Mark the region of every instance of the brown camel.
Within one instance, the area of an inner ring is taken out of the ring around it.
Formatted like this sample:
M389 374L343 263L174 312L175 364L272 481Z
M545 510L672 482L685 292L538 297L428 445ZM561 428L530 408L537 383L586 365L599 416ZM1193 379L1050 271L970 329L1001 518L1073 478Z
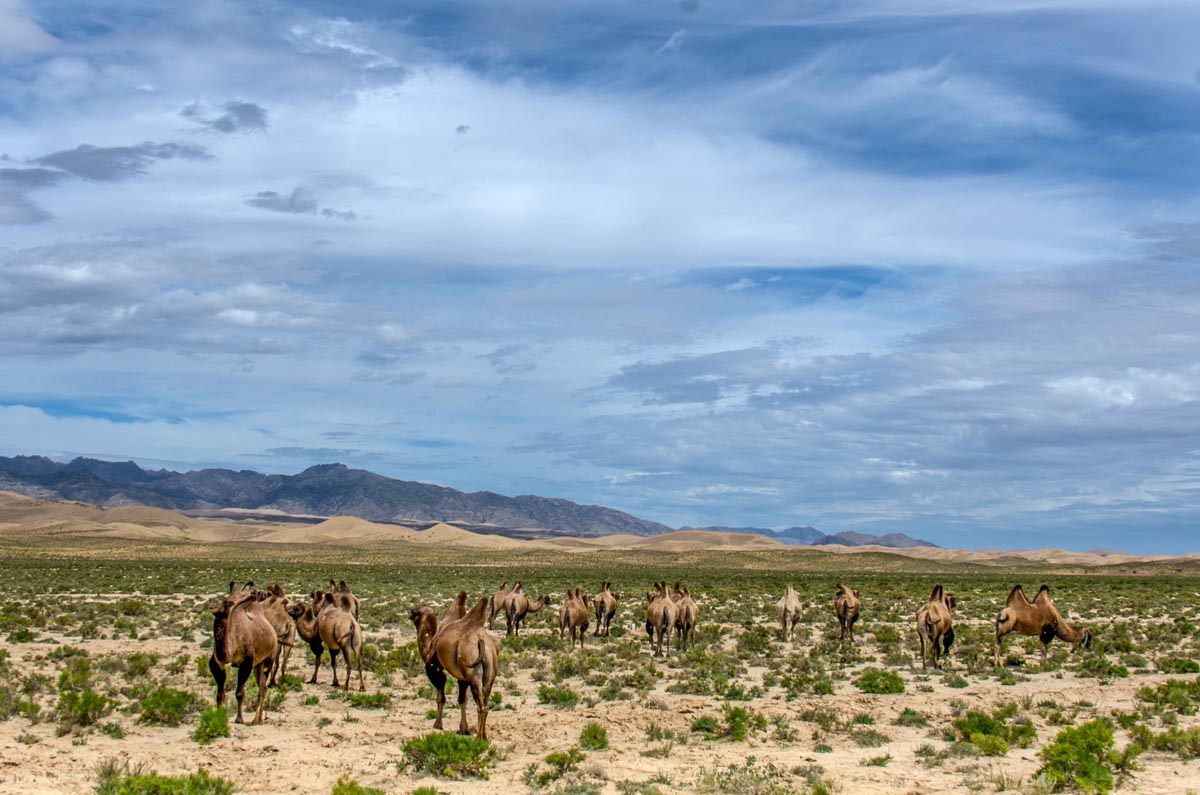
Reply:
M941 654L948 654L954 638L952 623L952 610L955 605L955 598L944 591L943 587L939 584L932 590L929 602L917 612L917 629L921 645L923 668L927 668L927 645L933 656L935 668L941 668Z
M594 635L599 636L608 636L610 632L610 626L619 602L619 595L611 591L611 582L605 581L602 585L601 590L594 600L596 619L596 627Z
M859 617L861 606L858 590L849 588L839 582L836 587L835 604L835 612L840 625L840 634L839 639L844 641L848 633L850 643L854 644L853 627Z
M786 586L784 595L777 604L777 617L781 626L781 638L787 642L791 641L795 625L799 620L802 608L798 595L790 583Z
M329 583L330 585L328 593L337 605L344 610L351 613L357 621L359 618L359 610L360 606L359 599L352 593L350 588L344 580L335 583L334 579L330 578Z
M648 601L647 616L645 627L652 647L655 648L654 657L663 657L663 643L666 639L667 653L668 657L670 653L670 638L672 629L676 623L677 608L667 591L666 582L655 582L655 591L647 594Z
M410 609L410 617L417 629L418 650L425 664L426 673L437 695L437 718L433 728L442 729L447 673L459 682L458 700L460 711L459 734L470 734L466 713L466 692L469 687L477 706L478 718L477 738L487 740L486 723L491 692L498 670L498 645L486 628L484 619L489 600L483 596L470 611L458 618L447 616L439 627L435 612L425 604ZM466 596L465 592L459 594L456 604L465 604Z
M351 612L339 605L339 600L332 594L317 590L312 593L312 605L293 605L288 612L294 619L301 638L308 642L315 659L314 672L308 683L317 684L319 670L324 649L329 648L334 687L342 686L349 689L352 672L349 652L354 651L360 682L360 689L366 691L361 659L363 639L360 625ZM344 659L346 671L345 684L340 685L337 670L337 660L339 651Z
M687 588L681 588L680 583L676 581L671 598L676 606L676 612L675 627L678 646L680 651L685 651L694 639L694 631L698 616L698 607Z
M1011 590L1004 607L996 619L994 657L995 665L1001 666L1001 637L1014 631L1024 635L1039 635L1042 645L1041 663L1045 666L1049 643L1056 637L1072 644L1071 649L1072 653L1080 647L1091 648L1092 637L1089 631L1076 628L1064 620L1050 598L1050 588L1043 584L1031 603L1019 583Z
M509 595L514 591L521 591L523 587L518 580L511 589L506 580L489 600L489 613L487 622L489 627L493 625L496 614L507 617L506 606Z
M588 606L591 596L582 592L577 586L574 591L568 590L567 597L559 611L560 639L570 633L572 650L577 636L582 650L589 621L589 615Z
M253 582L239 588L231 581L228 595L215 599L212 606L214 642L208 666L217 686L216 705L221 707L225 701L226 666L232 664L238 667L238 680L236 688L237 710L236 723L244 723L243 706L246 683L252 670L255 676L258 693L253 724L260 724L263 719L263 707L267 677L277 651L278 643L276 633L264 615L261 603L252 597Z
M523 591L514 590L509 596L506 605L507 627L507 635L519 635L520 626L528 613L534 613L538 612L548 605L554 605L552 597L545 593L532 603Z
M275 583L264 591L256 591L253 596L261 602L264 615L277 634L278 646L272 665L269 686L283 686L283 680L292 649L295 645L296 633L295 622L288 612L289 602L282 587Z

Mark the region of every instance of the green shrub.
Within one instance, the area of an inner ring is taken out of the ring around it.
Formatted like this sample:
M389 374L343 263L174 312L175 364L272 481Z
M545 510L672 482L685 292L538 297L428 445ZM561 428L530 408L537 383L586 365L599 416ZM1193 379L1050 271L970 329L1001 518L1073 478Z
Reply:
M1159 659L1155 664L1159 671L1169 673L1200 673L1200 663L1193 659L1189 658L1182 658L1168 657Z
M487 779L487 769L496 757L496 752L488 741L469 736L438 732L433 732L407 740L402 747L405 758L403 765L421 771L450 778L474 777Z
M742 707L736 707L726 704L722 709L724 721L724 732L733 741L746 741L751 731L758 731L765 730L767 723L765 718L760 714Z
M113 701L107 697L97 693L90 689L80 691L69 690L60 695L57 705L59 733L64 734L77 727L88 727L94 725L98 720L111 712L114 706Z
M135 652L125 657L125 677L131 679L144 676L155 666L159 663L160 657L158 654L146 652Z
M231 795L235 789L233 783L222 778L211 776L204 770L185 776L163 776L153 772L146 772L139 768L132 771L127 767L110 762L101 765L98 771L98 783L94 791L95 795Z
M331 790L331 795L386 795L382 789L367 787L359 784L356 780L341 776Z
M557 687L543 684L539 686L538 693L539 703L547 704L559 707L573 707L580 699L578 694L566 687Z
M160 686L145 696L142 701L140 719L144 722L152 724L175 726L179 725L185 716L194 712L198 708L199 698L192 692Z
M920 712L906 707L893 723L896 725L910 727L924 727L928 725L928 719Z
M604 726L596 722L590 722L583 729L580 736L580 747L589 750L603 750L609 748L609 741L606 729Z
M29 629L24 627L20 627L10 632L7 638L9 643L28 643L33 641L36 637L36 633Z
M208 744L219 737L229 737L230 733L227 710L223 707L210 707L201 714L197 726L193 733L193 738L197 743Z
M709 716L702 716L693 721L690 728L691 732L703 734L705 740L714 740L720 738L722 731L719 721L715 717Z
M1058 733L1054 742L1039 753L1046 763L1038 770L1057 791L1071 785L1085 792L1107 793L1115 786L1112 768L1113 740L1113 730L1102 720L1096 719L1075 728L1067 728Z
M874 694L897 694L905 692L905 685L903 680L897 673L878 669L866 669L855 683L862 692Z
M383 691L371 694L351 692L347 694L347 699L351 706L366 709L382 709L388 707L391 702L391 695Z

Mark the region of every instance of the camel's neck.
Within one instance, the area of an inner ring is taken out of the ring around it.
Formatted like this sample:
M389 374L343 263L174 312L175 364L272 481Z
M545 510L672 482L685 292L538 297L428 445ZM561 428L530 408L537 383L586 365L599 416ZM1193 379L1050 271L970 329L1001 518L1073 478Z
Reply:
M535 601L529 603L528 612L539 612L546 604L546 597L544 595Z
M1086 637L1086 633L1082 630L1073 626L1061 618L1056 627L1055 633L1060 639L1073 644L1078 644L1084 641Z
M296 627L302 638L310 640L317 635L317 626L316 615L311 607L306 606L303 613L296 620Z
M214 639L213 655L218 662L222 664L228 664L229 660L227 639L228 631L228 614L220 616L215 616L213 629Z
M417 638L418 650L422 660L427 663L433 659L434 654L433 639L437 631L437 618L431 612L421 617L417 630Z

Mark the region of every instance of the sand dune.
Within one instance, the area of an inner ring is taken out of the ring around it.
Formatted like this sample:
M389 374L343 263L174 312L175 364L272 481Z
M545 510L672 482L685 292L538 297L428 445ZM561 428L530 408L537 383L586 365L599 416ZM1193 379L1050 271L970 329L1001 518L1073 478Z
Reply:
M244 511L259 518L240 520L229 516L240 511L220 511L221 517L190 517L174 511L133 504L107 509L84 503L43 500L0 490L0 536L71 535L199 543L345 544L349 545L408 544L491 549L550 549L585 553L590 550L648 550L678 553L700 550L807 550L843 555L878 553L948 563L972 563L988 565L1019 565L1028 562L1067 566L1130 564L1167 560L1200 560L1200 551L1173 557L1161 555L1141 556L1101 549L1079 552L1053 548L1003 550L999 549L964 550L933 547L896 548L871 545L852 547L837 545L793 547L766 536L741 533L694 530L679 531L648 537L625 534L586 538L561 536L534 540L520 540L498 535L474 533L450 523L440 523L423 531L342 515L314 524L287 521L294 518L276 511L279 521L263 520L263 511Z

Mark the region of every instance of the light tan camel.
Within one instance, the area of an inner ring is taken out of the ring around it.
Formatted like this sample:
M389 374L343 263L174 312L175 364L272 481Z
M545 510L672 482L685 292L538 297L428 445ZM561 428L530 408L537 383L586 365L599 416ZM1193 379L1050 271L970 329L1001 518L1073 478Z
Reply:
M790 583L786 585L784 594L777 604L777 617L781 626L781 638L789 643L792 639L794 628L800 617L802 609L801 601Z
M927 668L927 645L932 654L935 668L941 668L941 655L949 653L950 647L954 639L954 632L952 624L952 610L955 605L955 598L944 591L940 583L933 588L929 602L917 612L917 629L921 646L923 668Z
M297 633L294 620L287 611L289 602L281 585L273 584L264 591L256 591L254 595L261 602L264 615L276 633L278 645L275 657L272 663L269 686L283 686L283 681L292 649L295 645Z
M236 723L244 723L243 706L246 683L252 670L255 676L258 693L253 724L260 724L263 719L263 708L267 676L275 657L278 645L276 633L263 614L261 603L252 597L253 582L239 588L231 581L228 595L214 600L212 605L214 642L209 668L217 686L216 705L221 707L225 701L226 666L232 664L238 667L238 679L235 693L238 707Z
M596 595L594 602L596 618L596 627L594 635L599 636L608 636L610 632L610 625L619 604L619 595L611 591L611 582L605 581L602 585L600 593Z
M335 583L334 578L329 579L330 586L328 592L330 596L339 607L351 613L357 621L360 617L359 613L360 605L359 599L352 593L350 588L344 580Z
M861 603L858 590L849 588L838 582L834 603L836 615L840 625L840 634L839 639L844 641L848 633L850 643L854 644L853 627L859 616L861 608Z
M496 614L507 617L506 605L509 595L514 591L519 591L523 589L522 585L518 580L511 589L506 580L489 600L489 613L487 622L489 627L493 625Z
M514 590L509 596L506 605L507 627L507 635L519 635L520 626L528 613L534 613L538 612L548 605L554 605L552 595L544 594L537 599L531 602L523 591Z
M289 608L289 613L295 620L297 630L303 640L308 642L315 659L314 672L308 683L317 684L319 670L324 649L329 648L334 687L344 686L348 691L352 674L350 652L353 651L357 664L360 682L360 689L365 691L365 683L361 659L363 639L360 625L351 612L339 606L338 601L334 595L317 590L312 593L312 605L297 604ZM337 659L339 651L344 659L346 671L345 684L340 685L337 670Z
M577 586L573 592L568 589L566 599L560 608L559 614L560 639L566 637L569 631L571 640L571 647L573 650L577 634L581 650L589 623L589 615L588 606L591 596L582 592Z
M648 634L651 646L655 648L654 657L663 657L663 642L666 641L667 654L669 657L671 633L676 623L676 617L677 611L675 603L669 596L665 582L655 582L655 591L647 594L648 604L645 628Z
M459 682L458 700L460 711L459 734L470 734L466 713L466 692L469 687L477 706L478 717L477 738L487 740L486 723L491 692L498 670L498 645L486 628L484 619L488 606L488 598L482 597L470 611L458 618L450 618L449 612L440 626L433 610L424 604L410 609L410 617L417 630L418 650L425 664L426 673L437 695L437 718L433 728L442 729L447 673ZM456 601L458 605L465 604L466 594L462 591Z
M1001 640L1004 635L1014 631L1023 635L1038 635L1042 644L1041 664L1045 666L1049 643L1056 637L1072 644L1070 652L1074 652L1081 646L1091 649L1092 637L1089 631L1076 628L1064 620L1051 599L1049 586L1043 584L1031 603L1019 583L1011 590L1004 607L999 614L995 623L994 663L1001 666Z
M694 638L694 631L698 616L698 607L686 587L681 588L680 583L676 581L671 598L676 606L676 616L675 625L678 648L681 652L686 650Z

